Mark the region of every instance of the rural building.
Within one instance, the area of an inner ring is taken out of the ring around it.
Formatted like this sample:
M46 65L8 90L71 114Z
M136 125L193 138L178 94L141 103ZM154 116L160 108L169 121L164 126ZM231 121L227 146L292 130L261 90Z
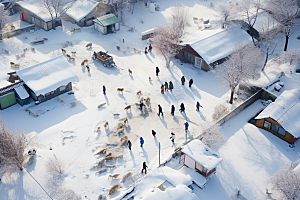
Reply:
M20 19L23 21L33 24L45 30L51 30L54 26L56 27L61 25L61 20L59 19L55 19L53 23L50 15L46 10L46 9L39 5L39 1L37 0L25 0L23 1L16 2L16 10L18 10L20 15Z
M204 145L200 140L196 139L183 146L181 151L184 155L184 167L190 168L199 173L207 179L213 174L216 172L216 169L218 165L222 162L222 158L205 145ZM198 186L202 187L200 186L204 183L200 183Z
M95 30L97 30L101 32L101 33L105 35L109 33L112 33L120 29L120 20L113 14L109 14L107 15L106 15L99 17L98 18L93 20L94 22L94 26Z
M256 126L260 128L264 129L270 132L285 141L291 144L297 139L299 138L300 134L300 89L295 89L291 90L287 90L282 93L276 100L268 105L256 118Z
M72 5L67 11L64 17L64 19L73 23L74 24L76 24L81 27L87 26L91 26L93 24L93 20L97 18L98 17L111 13L111 6L107 4L105 4L90 0L77 0L79 1L75 1Z
M63 55L57 57L41 63L35 65L27 68L21 69L16 72L22 81L24 81L24 86L27 92L29 93L30 97L36 101L36 103L40 103L48 100L59 95L71 90L72 88L72 82L79 81L78 77L73 71L69 63Z
M199 68L205 71L208 71L215 66L225 61L228 56L235 51L238 44L246 45L251 43L252 39L250 35L245 31L238 26L235 26L227 29L207 30L199 31L195 34L190 36L185 36L188 38L183 42L184 46L183 49L175 57L184 62L190 63Z

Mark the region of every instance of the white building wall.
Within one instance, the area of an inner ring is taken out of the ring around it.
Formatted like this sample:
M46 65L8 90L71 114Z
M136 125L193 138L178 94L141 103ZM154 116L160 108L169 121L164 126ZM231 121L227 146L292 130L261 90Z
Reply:
M195 161L191 158L189 156L185 155L185 160L184 164L188 167L192 169L195 169Z

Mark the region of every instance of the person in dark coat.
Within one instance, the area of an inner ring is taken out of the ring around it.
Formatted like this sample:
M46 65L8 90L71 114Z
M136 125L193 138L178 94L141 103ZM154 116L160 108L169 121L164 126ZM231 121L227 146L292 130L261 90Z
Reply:
M143 162L143 168L141 173L143 173L144 169L145 170L145 174L147 174L147 169L145 169L149 167L146 165L146 162Z
M168 89L168 84L169 83L165 82L165 91L169 90Z
M160 116L160 112L161 113L163 117L162 107L159 105L158 104L159 111L158 116Z
M174 117L175 108L174 104L173 106L172 104L171 111L171 115L173 115Z
M145 48L145 54L147 54L148 53L147 48L146 46Z
M143 105L143 101L140 101L140 110L142 110L144 103Z
M162 85L161 88L161 94L164 94L164 85Z
M156 75L157 77L160 71L158 67L156 67Z
M153 51L152 50L152 47L150 43L149 48L149 52Z
M189 87L191 87L193 83L193 79L190 79L189 83Z
M141 147L143 147L144 141L145 140L141 137L140 136L140 141Z
M169 88L172 93L173 88L173 84L170 80L169 84Z
M152 135L155 137L156 137L156 133L153 129L152 131Z
M106 88L103 84L103 94L106 95Z
M132 144L130 140L128 140L127 143L129 149L131 152L131 146Z
M185 112L185 108L183 103L181 103L180 108L179 112L180 111L181 112Z
M170 138L172 142L173 143L174 143L175 137L175 135L172 131L171 133L171 137Z
M181 79L182 85L184 85L185 81L185 77L183 75Z
M197 100L196 107L196 111L200 112L199 111L199 108L202 107L203 108Z
M183 124L185 125L185 131L187 131L189 126L188 122L187 122Z

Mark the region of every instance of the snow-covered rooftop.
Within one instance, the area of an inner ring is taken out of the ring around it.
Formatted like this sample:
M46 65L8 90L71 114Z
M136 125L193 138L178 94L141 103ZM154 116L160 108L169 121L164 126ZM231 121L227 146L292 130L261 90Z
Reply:
M214 152L208 147L201 142L200 140L196 139L183 146L181 151L197 162L203 166L209 171L216 167L222 162L222 158L221 158Z
M283 92L280 96L260 113L256 118L256 119L260 119L271 118L279 123L282 127L296 138L300 136L300 89L294 89L290 90L287 90Z
M15 88L14 88L16 92L19 96L21 99L25 99L29 97L29 95L25 89L23 85L20 86Z
M36 15L42 19L46 22L51 21L51 17L49 13L47 12L45 8L42 7L39 3L39 1L35 0L23 0L25 1L20 1L15 3L19 5L19 6L27 10Z
M76 0L68 10L66 13L66 14L72 18L77 22L78 22L90 13L99 3L91 0Z
M32 91L34 91L37 96L41 94L43 95L47 93L56 89L61 86L66 85L70 82L80 81L79 80L76 74L72 70L70 65L66 59L63 55L62 55L49 60L42 63L37 64L33 66L16 71L18 75Z
M216 33L208 37L201 39L194 43L190 44L191 47L204 59L207 64L210 64L216 61L226 57L235 51L238 44L246 45L252 42L251 36L246 32L238 26L233 26L235 27L232 27Z

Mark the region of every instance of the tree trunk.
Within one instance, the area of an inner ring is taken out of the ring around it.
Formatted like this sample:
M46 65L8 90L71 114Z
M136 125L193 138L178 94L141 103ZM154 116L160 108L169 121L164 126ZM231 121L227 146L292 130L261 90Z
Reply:
M284 51L287 51L287 49L289 37L290 36L286 35L286 39L285 44Z
M264 71L265 67L267 63L269 54L268 55L269 48L267 48L266 56L264 64L262 69L260 70L263 71Z
M231 90L230 100L229 103L232 104L233 102L234 90Z

